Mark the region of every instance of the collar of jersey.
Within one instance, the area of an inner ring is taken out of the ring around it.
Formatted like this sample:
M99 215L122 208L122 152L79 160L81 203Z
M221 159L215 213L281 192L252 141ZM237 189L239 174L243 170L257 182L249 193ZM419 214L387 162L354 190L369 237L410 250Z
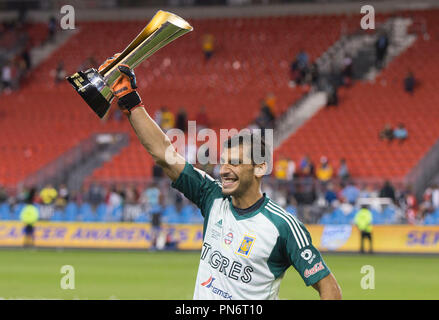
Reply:
M237 212L232 204L232 201L231 196L228 196L229 201L229 205L232 212L234 216L237 220L241 220L250 218L261 212L263 208L265 208L266 205L270 199L264 192L265 200L263 203L257 210L249 212L244 214L240 214Z

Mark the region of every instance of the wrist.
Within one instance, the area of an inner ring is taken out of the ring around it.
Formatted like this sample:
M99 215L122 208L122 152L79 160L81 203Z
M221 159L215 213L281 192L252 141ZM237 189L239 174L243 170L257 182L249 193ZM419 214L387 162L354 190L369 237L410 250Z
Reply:
M140 97L136 91L133 91L119 98L118 103L119 107L123 110L125 110L129 113L135 108L142 106L143 106L143 104Z

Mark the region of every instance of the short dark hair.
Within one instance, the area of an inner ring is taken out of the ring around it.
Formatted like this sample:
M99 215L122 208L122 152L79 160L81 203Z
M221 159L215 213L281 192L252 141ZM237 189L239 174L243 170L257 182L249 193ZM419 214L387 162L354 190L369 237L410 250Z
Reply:
M228 138L224 143L224 148L232 148L236 146L244 145L248 145L250 148L250 157L253 164L260 164L267 161L267 164L270 164L271 158L271 153L270 146L266 144L264 137L261 134L245 132L243 133L239 133L233 136ZM260 154L256 154L255 150L260 152Z

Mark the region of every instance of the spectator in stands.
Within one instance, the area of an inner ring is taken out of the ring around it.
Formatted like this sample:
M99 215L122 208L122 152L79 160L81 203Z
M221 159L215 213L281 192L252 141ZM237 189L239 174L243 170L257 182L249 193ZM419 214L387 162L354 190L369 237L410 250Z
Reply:
M58 194L57 190L50 184L47 184L40 192L40 197L43 204L48 205L52 204L55 200L57 198Z
M408 186L406 191L404 193L404 207L407 221L411 224L415 224L418 214L418 209L417 200L415 195L411 186Z
M431 198L432 206L434 210L438 210L439 208L439 184L434 184L432 187Z
M327 100L326 106L328 107L333 106L338 106L339 100L338 91L338 87L339 87L335 80L335 78L332 78L332 80L330 80L326 88Z
M66 185L65 184L61 184L58 189L58 195L55 201L55 207L62 210L66 205L69 199L69 191Z
M299 172L298 172L301 177L313 177L314 175L314 165L308 155L305 155L302 159L299 166Z
M425 218L428 215L434 212L434 210L432 200L432 194L433 188L429 187L424 191L423 196L423 200L419 206L419 213L418 213L421 219Z
M30 54L30 50L29 46L26 46L22 51L21 55L21 59L24 61L25 67L26 72L30 70L32 66L32 63Z
M54 42L55 40L56 33L57 27L57 21L55 17L53 16L52 15L49 19L48 26L48 32L47 39L46 41L50 42Z
M346 55L343 60L342 73L342 80L344 85L348 87L350 86L352 82L353 72L353 61L350 55Z
M308 63L309 59L308 55L305 51L304 49L301 49L290 66L290 79L289 85L290 87L294 87L297 85L301 85L305 83L305 79L308 71Z
M352 180L349 180L346 186L344 186L344 183L341 183L342 190L341 191L341 195L346 201L352 205L356 205L355 204L360 194L360 190L358 188Z
M384 184L379 193L379 197L384 198L390 198L395 204L396 202L395 189L394 187L389 180L385 180Z
M188 124L187 114L184 108L182 107L178 110L176 122L176 127L186 133L187 132Z
M379 138L382 140L387 140L390 142L393 140L394 136L394 131L390 124L388 123L387 123L382 130L381 130L379 134Z
M160 126L161 126L162 118L162 116L163 110L167 107L163 106L157 110L156 111L154 115L154 121Z
M208 61L213 56L214 50L214 45L215 39L213 35L211 34L206 34L203 36L202 49L205 57L205 61Z
M156 180L161 178L165 175L163 175L163 171L162 167L154 163L152 170L152 174L155 181Z
M273 114L272 114L270 109L266 103L265 100L261 100L261 103L260 112L258 116L255 121L255 124L261 129L272 129L274 126L274 121L275 119Z
M7 192L4 186L0 185L0 204L7 202L9 197Z
M394 129L393 134L394 139L400 141L400 143L404 142L408 137L408 132L404 124L403 123L399 123L397 128Z
M153 213L161 210L160 203L160 199L161 193L157 183L154 181L152 181L142 194L141 197L141 202L145 207L146 212L147 212L152 215Z
M358 228L361 234L360 253L365 253L364 246L364 242L367 238L369 242L369 254L373 253L372 238L372 227L373 219L372 212L369 210L367 205L363 204L360 209L355 216L354 221L355 224Z
M92 206L93 210L101 203L105 200L105 196L103 188L97 183L92 183L89 188L88 192L86 196L87 201L89 201Z
M122 196L116 187L116 186L113 185L111 189L111 190L107 196L106 203L106 213L107 217L112 215L115 212L113 211L123 205L123 198Z
M348 167L345 158L341 158L340 161L340 163L337 174L338 178L342 181L345 181L350 178L350 175Z
M381 69L383 65L384 60L385 60L389 43L389 40L387 35L385 32L381 32L378 37L375 44L376 54L376 68Z
M317 88L319 86L320 74L319 68L317 63L315 61L311 66L309 71L311 79L311 84L313 88Z
M326 156L322 156L320 160L320 163L318 167L317 166L316 175L317 179L324 185L333 177L333 169L328 160Z
M2 68L1 77L2 86L2 90L7 94L9 94L12 90L12 68L10 63L6 63Z
M64 81L65 81L66 76L66 72L64 68L64 63L63 61L59 61L57 66L53 73L54 73L54 78L55 84L58 84Z
M334 202L334 201L338 200L337 193L335 192L335 188L334 184L330 182L330 183L327 184L327 189L326 189L324 197L327 204L327 205L332 206Z
M205 106L201 106L195 118L198 131L205 128L209 128L211 124L210 123L208 116L206 112L206 108Z
M408 71L407 75L404 80L404 90L410 94L413 95L416 82L414 75L412 71Z
M175 118L174 114L165 107L163 107L161 111L161 121L160 125L161 127L165 132L175 127Z
M287 181L288 167L288 159L282 154L281 154L274 164L274 177L282 182L286 182Z
M273 118L274 119L276 114L276 110L277 106L276 105L277 99L275 94L271 92L267 94L264 100L264 104L269 108L269 111L271 115Z

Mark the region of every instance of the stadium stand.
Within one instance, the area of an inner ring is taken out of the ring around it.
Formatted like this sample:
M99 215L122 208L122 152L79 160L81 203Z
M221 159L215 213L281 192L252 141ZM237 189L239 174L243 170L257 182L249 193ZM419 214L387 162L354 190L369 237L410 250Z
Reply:
M353 176L373 178L402 178L408 173L431 147L439 137L439 129L436 124L439 114L436 106L438 102L436 73L438 69L437 41L432 39L428 40L419 37L411 48L398 57L379 75L374 83L356 83L351 89L340 88L340 102L337 108L324 108L277 149L297 161L305 154L309 154L315 162L322 156L327 156L334 164L341 158L346 158ZM378 133L387 122L395 126L400 122L404 123L409 130L409 139L400 145L397 141L390 144L378 140ZM411 16L425 20L429 27L429 34L436 35L439 31L437 20L438 10L411 13ZM413 97L403 91L403 80L408 70L413 70L421 81Z
M272 91L277 97L277 115L281 113L302 94L301 90L288 88L290 62L300 48L304 48L313 60L317 57L339 37L341 21L352 28L357 23L352 17L334 16L310 16L255 18L199 19L190 21L197 30L177 45L171 44L161 52L140 65L136 70L140 85L140 92L151 114L164 105L174 112L182 105L187 109L189 120L193 118L201 105L206 105L214 128L241 128L247 126L256 116L259 109L259 100ZM104 61L112 51L121 51L126 44L121 42L119 48L114 48L114 43L103 40L118 30L118 39L131 39L145 26L143 21L124 22L89 22L79 24L79 32L29 75L28 85L22 89L21 100L7 95L1 102L2 106L14 105L14 108L4 108L0 120L5 139L1 143L1 152L11 155L1 170L6 185L14 185L93 133L104 131L108 132L121 131L129 132L134 137L126 121L118 122L110 121L101 124L66 82L55 86L51 73L59 61L64 61L68 75L77 70L87 57L93 56L96 61ZM96 172L95 178L110 177L149 177L151 173L151 158L144 152L140 152L137 143L132 143L120 155ZM201 38L206 32L215 36L216 46L214 56L209 62L204 63L201 47ZM307 35L310 31L317 35L311 39ZM317 31L325 29L325 34ZM295 30L286 33L282 30ZM231 110L243 110L238 113Z

